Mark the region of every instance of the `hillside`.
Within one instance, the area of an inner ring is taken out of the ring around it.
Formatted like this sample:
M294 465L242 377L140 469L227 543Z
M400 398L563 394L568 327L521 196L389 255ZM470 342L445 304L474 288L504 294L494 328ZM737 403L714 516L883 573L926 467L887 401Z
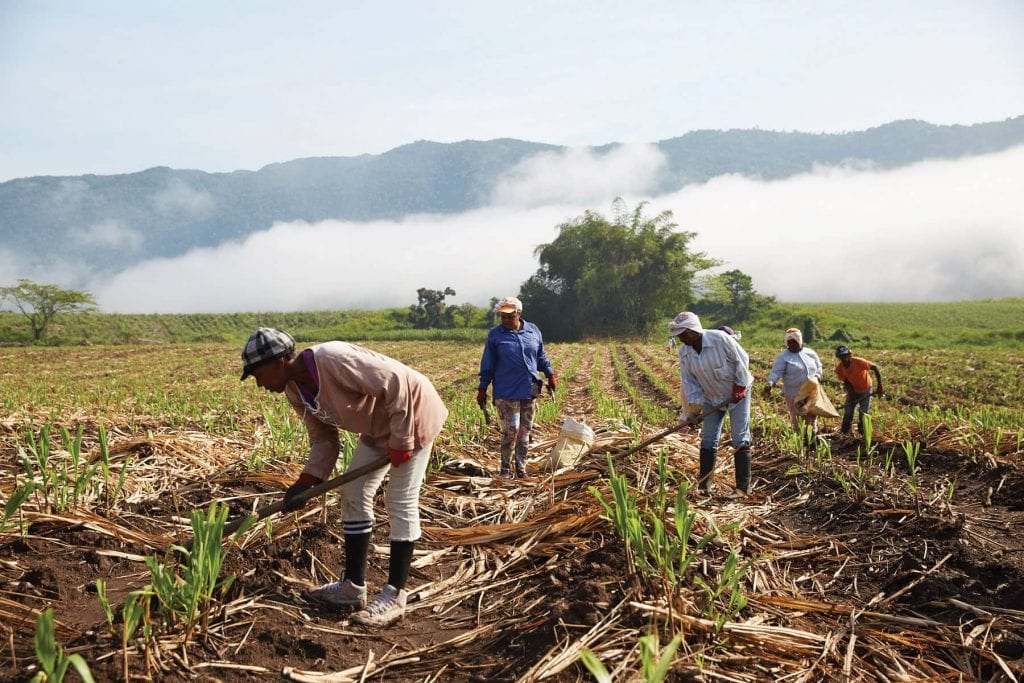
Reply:
M378 155L308 158L273 164L258 170L217 173L159 167L125 175L21 178L0 184L0 243L14 263L116 271L141 260L179 255L193 249L241 239L278 221L339 219L360 221L398 217L413 213L455 213L486 205L501 175L532 154L563 149L557 146L511 139L446 143L418 141ZM662 192L731 172L773 179L808 171L817 166L853 162L889 168L931 158L952 158L998 151L1024 143L1023 116L1005 121L964 126L938 126L919 121L899 121L856 133L818 134L754 130L698 131L655 143L668 159ZM596 154L607 154L616 144L594 148Z

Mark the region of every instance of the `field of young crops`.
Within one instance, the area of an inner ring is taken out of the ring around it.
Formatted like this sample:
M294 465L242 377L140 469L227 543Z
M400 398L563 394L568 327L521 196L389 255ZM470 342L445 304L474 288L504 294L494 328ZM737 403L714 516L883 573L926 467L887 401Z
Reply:
M748 348L755 377L753 490L747 501L689 496L697 468L698 435L672 434L626 458L621 454L674 423L680 405L677 357L661 345L626 342L548 345L560 389L541 400L527 480L496 479L498 432L474 403L479 344L411 341L366 343L430 376L450 408L449 422L436 447L421 501L424 531L413 566L406 620L384 631L367 631L301 598L305 590L338 577L343 557L338 507L332 492L297 513L269 517L218 544L223 522L276 502L303 466L307 437L283 398L239 382L239 345L229 344L0 348L0 681L17 681L89 670L96 681L141 680L453 681L576 680L672 680L1021 680L1024 669L1024 353L1013 351L863 351L881 367L887 395L874 403L869 440L829 436L810 450L790 430L782 397L760 397L776 348ZM564 418L571 416L597 431L593 452L576 467L551 473L544 466ZM387 516L381 507L368 576L373 591L387 575ZM723 490L732 479L731 449L725 436L716 476ZM828 347L821 347L827 390L842 405Z
M489 309L477 308L478 316L469 327L416 329L408 319L408 307L386 309L204 314L126 314L80 313L58 315L48 326L42 342L54 345L103 344L236 343L241 346L255 327L266 326L289 330L299 342L326 339L366 340L441 341L483 343L489 326L498 322L487 317ZM757 345L780 343L780 330L813 322L822 339L845 333L860 349L992 349L1016 351L1024 350L1024 297L948 302L890 303L779 303L757 313L741 325L745 343ZM32 337L26 316L17 312L0 310L0 345L31 343ZM657 331L659 338L665 328L659 324Z

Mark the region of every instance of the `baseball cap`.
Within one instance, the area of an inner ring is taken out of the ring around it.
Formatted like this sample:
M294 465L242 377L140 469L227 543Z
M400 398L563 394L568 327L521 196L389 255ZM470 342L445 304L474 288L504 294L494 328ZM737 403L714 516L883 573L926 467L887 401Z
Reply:
M501 299L495 306L494 311L500 313L522 312L522 302L517 297L509 296Z
M836 348L835 353L836 357L840 357L852 354L851 350L845 345L841 345Z
M273 328L259 327L249 338L244 347L241 355L244 367L241 377L243 381L259 366L282 356L291 355L295 349L295 340L287 333Z

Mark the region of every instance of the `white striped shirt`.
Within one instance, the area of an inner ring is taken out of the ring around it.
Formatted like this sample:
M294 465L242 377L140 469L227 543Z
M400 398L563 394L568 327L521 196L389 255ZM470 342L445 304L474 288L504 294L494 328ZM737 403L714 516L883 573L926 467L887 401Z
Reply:
M702 334L702 350L699 355L691 346L682 345L679 352L681 381L687 400L691 404L709 403L713 405L719 405L731 399L733 385L751 386L754 378L749 369L749 356L732 336L718 330L705 330Z

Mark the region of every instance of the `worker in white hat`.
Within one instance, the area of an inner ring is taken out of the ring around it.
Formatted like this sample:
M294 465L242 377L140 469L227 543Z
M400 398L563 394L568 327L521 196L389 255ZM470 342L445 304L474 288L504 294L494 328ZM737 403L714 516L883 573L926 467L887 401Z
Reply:
M809 379L813 379L820 382L823 375L823 368L819 357L815 351L804 345L801 331L796 328L786 329L784 341L787 348L778 354L768 377L768 383L764 390L764 397L768 398L775 384L781 379L782 383L782 392L790 414L791 426L794 430L798 429L798 412L796 404L796 398L799 391ZM816 414L802 416L813 438L816 433Z
M701 405L703 419L701 435L698 487L702 493L712 494L717 450L723 422L727 411L729 415L735 466L736 495L742 497L749 493L751 473L750 397L748 390L754 379L749 370L749 357L732 335L719 330L704 330L696 313L680 312L669 324L669 333L681 342L679 353L681 380L688 405ZM680 422L693 423L698 417L687 409L680 415Z

